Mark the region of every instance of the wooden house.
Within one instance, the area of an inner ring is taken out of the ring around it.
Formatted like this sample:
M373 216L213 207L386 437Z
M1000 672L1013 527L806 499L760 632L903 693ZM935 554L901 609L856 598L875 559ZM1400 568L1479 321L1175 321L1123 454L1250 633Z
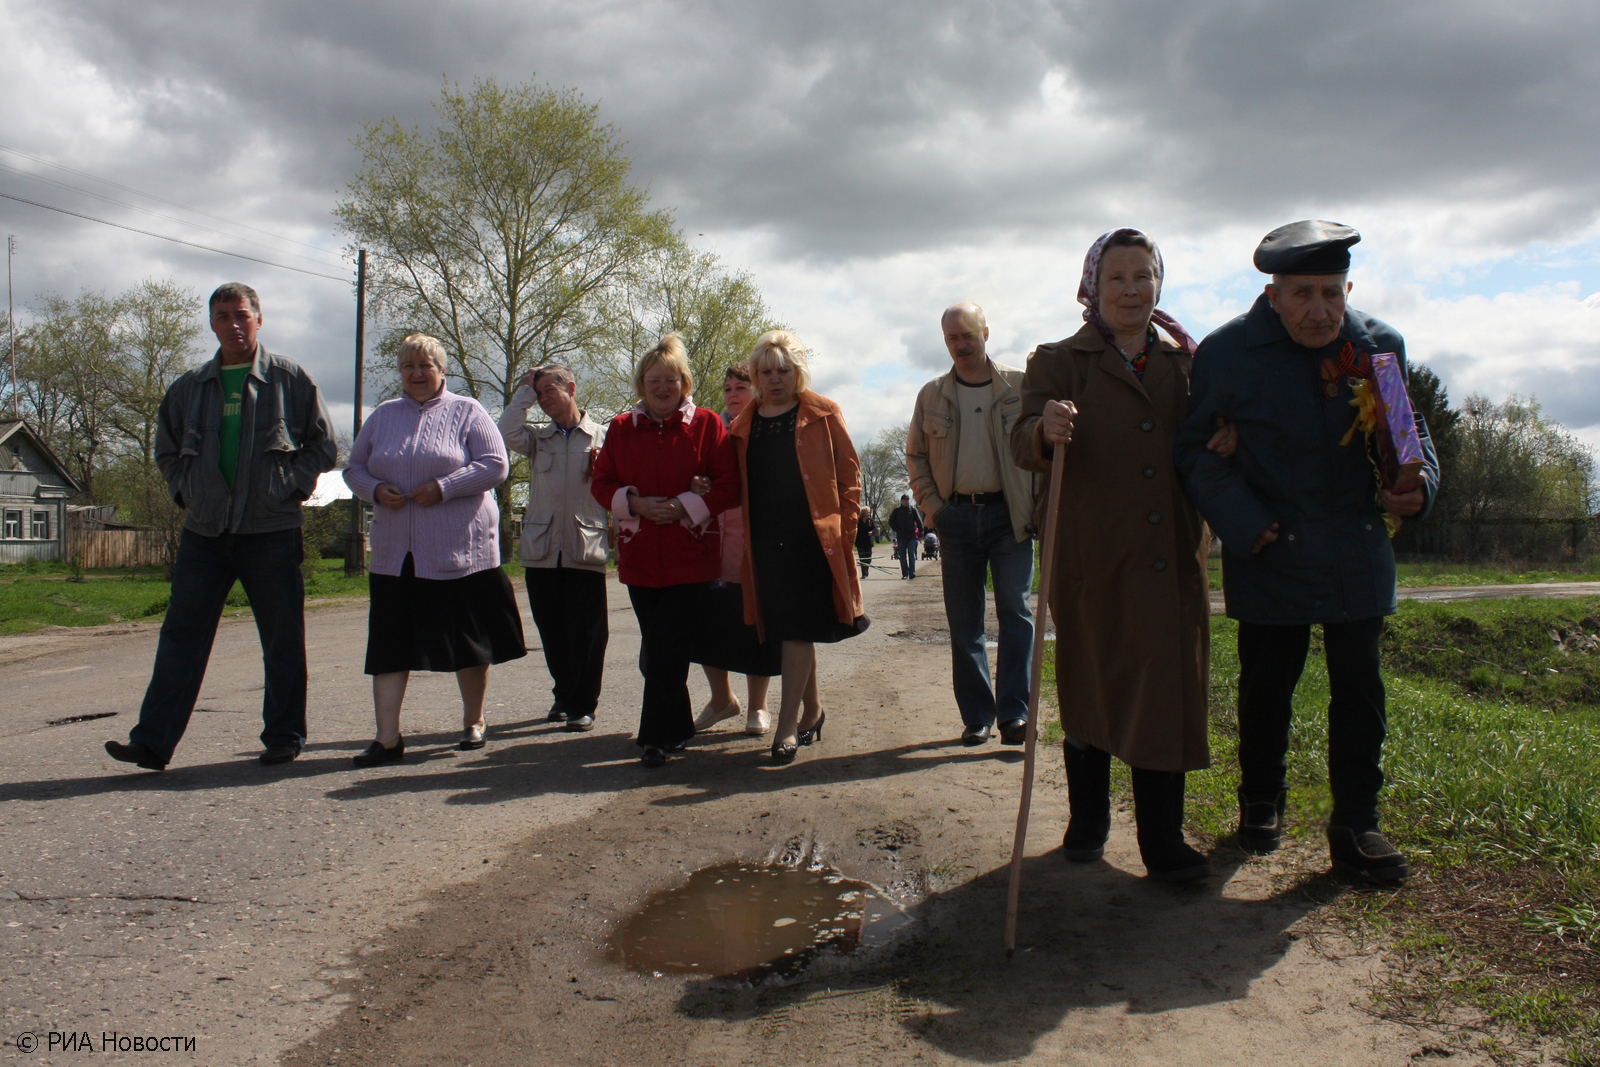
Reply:
M51 451L23 420L0 419L0 564L40 560L63 560L63 546L67 528L66 501L81 488Z

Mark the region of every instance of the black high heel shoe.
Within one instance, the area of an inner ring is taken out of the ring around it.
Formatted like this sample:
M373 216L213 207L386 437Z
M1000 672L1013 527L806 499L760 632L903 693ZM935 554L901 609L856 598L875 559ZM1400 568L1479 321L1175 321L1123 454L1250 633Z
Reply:
M797 738L798 744L808 746L814 742L822 740L822 732L827 713L823 711L814 727L799 731Z
M771 748L771 757L774 763L782 765L792 763L796 758L798 750L798 743L774 742Z

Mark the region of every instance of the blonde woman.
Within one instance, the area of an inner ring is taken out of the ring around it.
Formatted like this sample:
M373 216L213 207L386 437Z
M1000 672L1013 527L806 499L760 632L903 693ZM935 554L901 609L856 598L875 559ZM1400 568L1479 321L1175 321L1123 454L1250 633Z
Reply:
M525 656L521 618L510 582L499 564L499 514L492 491L509 473L507 453L494 421L476 400L451 393L445 386L446 353L435 338L416 333L405 338L398 353L402 395L379 405L364 424L352 448L344 478L358 497L376 503L371 529L369 640L365 671L372 676L377 735L366 751L352 758L359 767L403 760L406 747L398 726L410 671L455 672L463 703L463 734L459 747L470 751L485 746L484 702L490 665Z
M719 539L704 536L711 519L737 502L736 468L726 432L718 415L691 400L693 382L683 344L677 334L669 334L640 358L633 381L640 402L611 421L595 464L591 492L617 518L619 578L626 586L640 626L645 684L636 745L642 748L641 763L661 767L695 732L687 683L696 629L705 614L710 585L720 576ZM693 492L690 481L699 474L710 482L706 494Z
M866 628L852 544L858 521L861 491L859 462L837 403L810 391L810 373L803 344L789 331L777 330L761 335L748 358L758 396L734 421L731 432L739 462L746 540L742 577L746 621L756 625L763 641L782 641L782 693L771 756L780 765L793 762L799 746L820 741L825 718L817 690L814 644L840 641Z

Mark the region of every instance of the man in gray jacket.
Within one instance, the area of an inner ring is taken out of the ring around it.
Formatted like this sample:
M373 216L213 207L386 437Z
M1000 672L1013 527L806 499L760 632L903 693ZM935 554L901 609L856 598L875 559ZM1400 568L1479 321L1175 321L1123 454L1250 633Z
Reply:
M986 742L998 720L1003 744L1021 744L1025 742L1034 622L1028 600L1033 568L1032 521L1036 492L1035 476L1012 462L1008 441L1022 408L1023 370L997 364L986 355L988 332L982 309L969 302L947 308L940 323L953 366L949 373L926 384L919 393L907 436L907 463L913 492L929 526L938 531L944 596L951 639L954 691L964 726L962 740L970 746ZM998 622L997 676L992 685L985 639L986 584L991 575Z
M115 759L159 772L168 764L194 710L225 601L236 580L247 595L262 644L265 675L261 764L279 764L295 760L307 738L301 503L314 492L319 475L335 466L336 452L329 414L314 382L295 362L271 353L256 339L262 320L258 293L242 283L226 283L211 294L208 314L220 347L211 361L179 377L168 389L158 415L156 458L174 500L186 513L152 676L128 744L108 740L104 749Z
M546 720L565 723L568 731L591 731L601 689L608 632L605 572L608 555L608 512L593 499L589 486L595 456L604 442L606 427L591 420L575 401L575 378L566 366L550 363L525 373L498 424L507 448L530 457L530 487L518 552L524 567L531 612L538 629L553 687L554 702ZM535 401L549 418L548 423L529 423L527 415Z

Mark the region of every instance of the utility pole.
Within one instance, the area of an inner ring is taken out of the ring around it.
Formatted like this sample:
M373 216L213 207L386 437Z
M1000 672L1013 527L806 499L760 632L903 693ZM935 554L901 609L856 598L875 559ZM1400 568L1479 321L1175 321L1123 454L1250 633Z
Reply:
M8 311L7 323L10 340L10 363L13 409L13 417L20 420L18 389L15 354L15 335L16 331L13 304L12 263L15 247L15 235L8 235L7 240Z
M364 323L366 250L360 249L358 255L354 396L354 434L352 441L359 436L362 423L364 364ZM352 495L350 528L346 546L344 572L347 577L357 576L365 572L365 542L362 527L362 501L358 496Z

